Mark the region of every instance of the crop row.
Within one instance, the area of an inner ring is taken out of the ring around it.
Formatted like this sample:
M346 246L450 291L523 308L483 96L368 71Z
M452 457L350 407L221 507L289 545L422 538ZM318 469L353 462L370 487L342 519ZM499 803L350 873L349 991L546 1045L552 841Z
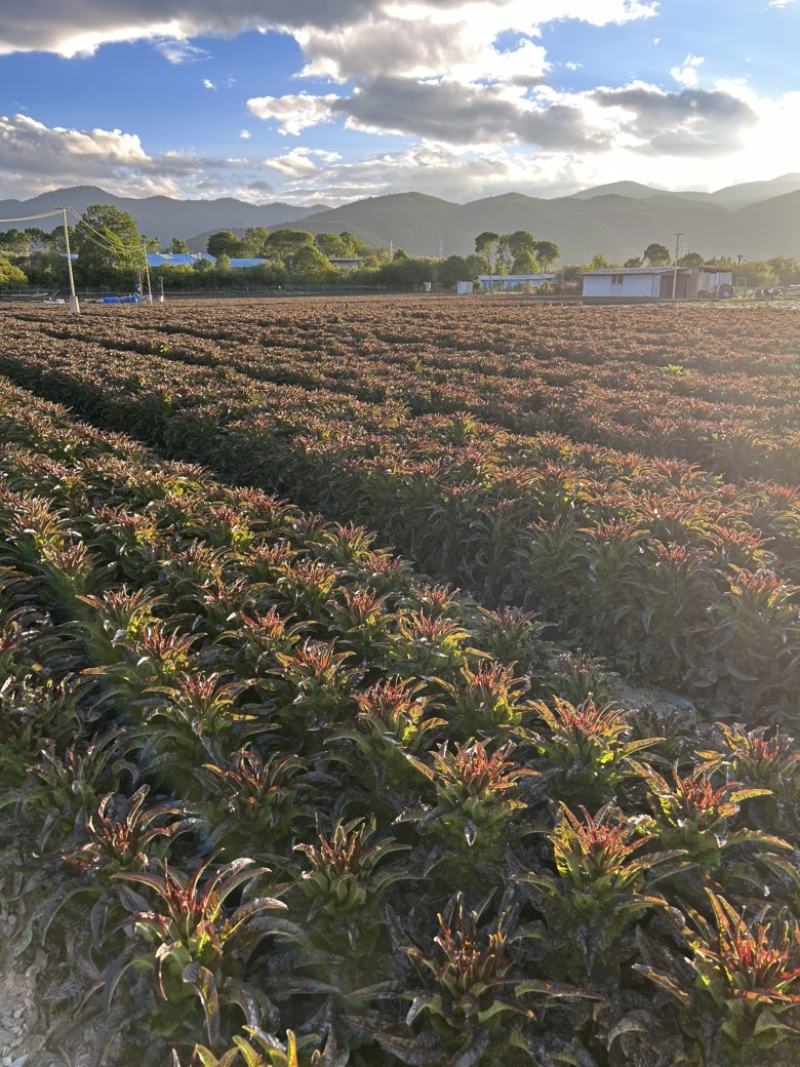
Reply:
M798 1029L800 930L798 925L800 749L784 733L729 724L696 728L596 701L603 675L543 641L539 621L519 611L490 612L450 589L426 584L358 527L333 525L255 490L225 488L198 466L166 462L122 436L105 435L30 395L0 382L0 426L6 447L0 462L0 771L4 870L15 874L29 936L49 954L66 990L82 975L81 1008L51 1036L53 1046L69 1048L90 1020L100 1034L97 1063L161 1065L171 1047L179 1063L225 1064L481 1067L509 1064L760 1066Z
M682 461L653 459L586 444L552 433L514 435L463 413L415 416L399 403L369 403L338 393L259 381L226 365L196 366L162 355L115 350L90 340L62 342L11 315L0 345L0 368L28 387L64 401L93 422L149 440L170 456L201 460L224 478L281 492L340 521L363 521L437 579L463 586L484 603L537 610L558 627L559 636L657 682L690 689L721 709L769 721L793 709L800 671L800 530L797 488L768 483L727 483ZM92 318L80 327L89 339L96 321L101 334L106 320Z
M253 379L365 400L400 404L413 414L465 412L515 433L560 432L576 440L666 458L681 458L736 481L750 476L796 484L800 470L800 427L798 423L797 324L794 316L774 312L701 309L558 309L526 308L504 316L483 307L459 315L452 302L410 313L395 305L351 304L327 313L298 304L269 318L255 304L237 310L235 327L217 310L202 310L187 324L168 309L149 309L149 316L94 320L91 340L117 350L160 355L191 364L232 369ZM53 337L78 341L87 335L82 322L47 325L40 311L30 313Z

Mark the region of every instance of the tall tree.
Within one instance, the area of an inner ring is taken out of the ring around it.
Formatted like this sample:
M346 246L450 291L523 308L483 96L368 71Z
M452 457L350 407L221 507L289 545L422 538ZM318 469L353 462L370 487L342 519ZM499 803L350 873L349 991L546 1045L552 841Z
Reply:
M26 227L25 233L29 240L29 248L30 252L38 252L50 250L50 242L48 234L41 227Z
M316 247L327 257L345 257L350 255L349 244L341 235L328 232L324 232L316 235L315 240Z
M494 268L494 260L498 247L499 235L490 231L485 231L476 237L475 242L475 250L477 254L482 255L485 259L490 273Z
M31 241L27 231L22 231L13 227L4 232L0 232L0 246L6 255L23 255L27 254L30 248Z
M560 255L560 251L558 245L551 241L543 240L535 242L534 254L540 266L546 270Z
M473 281L485 268L485 260L477 254L472 254L466 257L452 255L438 262L436 266L436 279L444 288L453 288L458 281Z
M139 270L145 264L144 239L140 236L137 223L132 215L110 205L92 205L86 209L76 225L73 251L78 255L76 269L82 281L93 283L102 282L113 270Z
M61 253L65 252L65 247L64 230L63 225L58 225L49 233L48 238L50 247L53 251ZM73 225L68 225L67 229L71 250L75 248L75 229Z
M773 257L768 261L769 265L777 277L780 285L791 285L800 283L800 263L795 259L788 257Z
M669 266L671 262L671 254L668 248L662 244L654 242L646 247L643 254L643 259L646 264L652 267L662 267Z
M511 274L534 274L539 272L539 265L533 254L530 250L525 249L516 255L511 265Z
M312 244L301 245L293 254L291 260L291 280L303 284L323 284L339 277L340 272L330 264L325 254Z
M242 240L238 238L229 230L224 230L213 233L209 237L207 243L207 252L216 258L221 255L238 256L242 255Z
M28 283L27 275L18 267L13 264L4 256L0 256L0 289L9 289L13 290L22 289L26 287Z
M778 280L776 273L769 261L759 260L743 260L736 269L736 276L737 284L746 285L752 288L762 288L776 285Z
M699 268L704 266L705 262L705 258L700 253L694 252L690 252L680 258L678 262L679 266L691 268Z
M290 263L301 249L314 246L314 236L307 232L286 228L273 231L270 235L267 245L267 250L269 257Z
M239 242L238 249L235 253L229 253L242 257L266 259L270 258L271 254L269 250L270 232L265 226L246 228L243 239Z
M338 236L344 241L348 250L345 255L352 256L365 256L371 251L370 246L363 241L357 238L354 234L349 231L342 231Z
M501 239L504 245L512 258L517 257L528 251L534 257L537 241L528 231L518 230L510 234L504 235Z

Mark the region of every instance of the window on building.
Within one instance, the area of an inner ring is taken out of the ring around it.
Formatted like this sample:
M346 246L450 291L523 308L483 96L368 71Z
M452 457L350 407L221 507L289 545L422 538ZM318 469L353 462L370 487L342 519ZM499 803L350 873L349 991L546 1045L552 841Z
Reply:
M611 280L611 285L622 285L623 283L624 276L620 274L615 274L617 275L612 275Z

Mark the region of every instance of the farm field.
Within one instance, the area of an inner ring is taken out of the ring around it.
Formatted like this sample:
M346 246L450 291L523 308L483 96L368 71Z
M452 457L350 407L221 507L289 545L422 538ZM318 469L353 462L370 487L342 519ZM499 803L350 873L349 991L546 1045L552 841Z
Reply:
M514 605L542 613L560 636L628 673L690 693L714 707L770 722L795 710L800 654L797 614L800 454L797 359L800 327L794 310L773 308L554 308L471 301L358 301L144 307L120 316L101 308L74 319L45 307L5 313L0 344L0 372L102 426L134 435L173 457L204 462L223 479L276 491L337 521L362 522L436 580L456 584L489 606Z
M800 666L796 372L800 334L795 316L769 308L569 309L423 299L93 309L74 319L48 308L0 309L0 778L2 910L17 916L9 955L45 954L49 1000L70 1010L37 1017L36 1067L63 1067L91 1031L97 1064L371 1067L573 1064L577 1067L756 1067L793 1062L800 1023L797 688ZM691 694L663 715L614 703L614 679L593 656L639 680Z

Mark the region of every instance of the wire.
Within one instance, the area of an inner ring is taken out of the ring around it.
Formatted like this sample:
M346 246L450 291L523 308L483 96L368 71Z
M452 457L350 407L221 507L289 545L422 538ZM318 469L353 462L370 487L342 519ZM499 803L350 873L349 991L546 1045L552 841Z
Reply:
M110 238L107 234L103 233L92 226L74 209L70 208L70 213L76 217L75 230L88 240L97 245L118 252L124 249L124 243L119 240ZM94 239L85 231L90 230L99 240Z
M77 220L74 227L76 233L80 234L83 238L104 250L112 252L117 255L123 253L136 254L143 254L143 245L138 243L131 245L124 242L115 236L113 239L95 228L81 215L73 208L67 208L71 215ZM88 229L95 237L86 232Z
M56 216L57 215L62 215L63 209L58 209L54 211L27 217L4 219L0 219L0 224L14 223L19 222L33 221Z
M101 240L98 240L89 233L82 229L82 226L74 226L74 232L82 237L89 243L93 244L105 251L110 251L118 254L125 249L121 244L114 244L100 234Z

